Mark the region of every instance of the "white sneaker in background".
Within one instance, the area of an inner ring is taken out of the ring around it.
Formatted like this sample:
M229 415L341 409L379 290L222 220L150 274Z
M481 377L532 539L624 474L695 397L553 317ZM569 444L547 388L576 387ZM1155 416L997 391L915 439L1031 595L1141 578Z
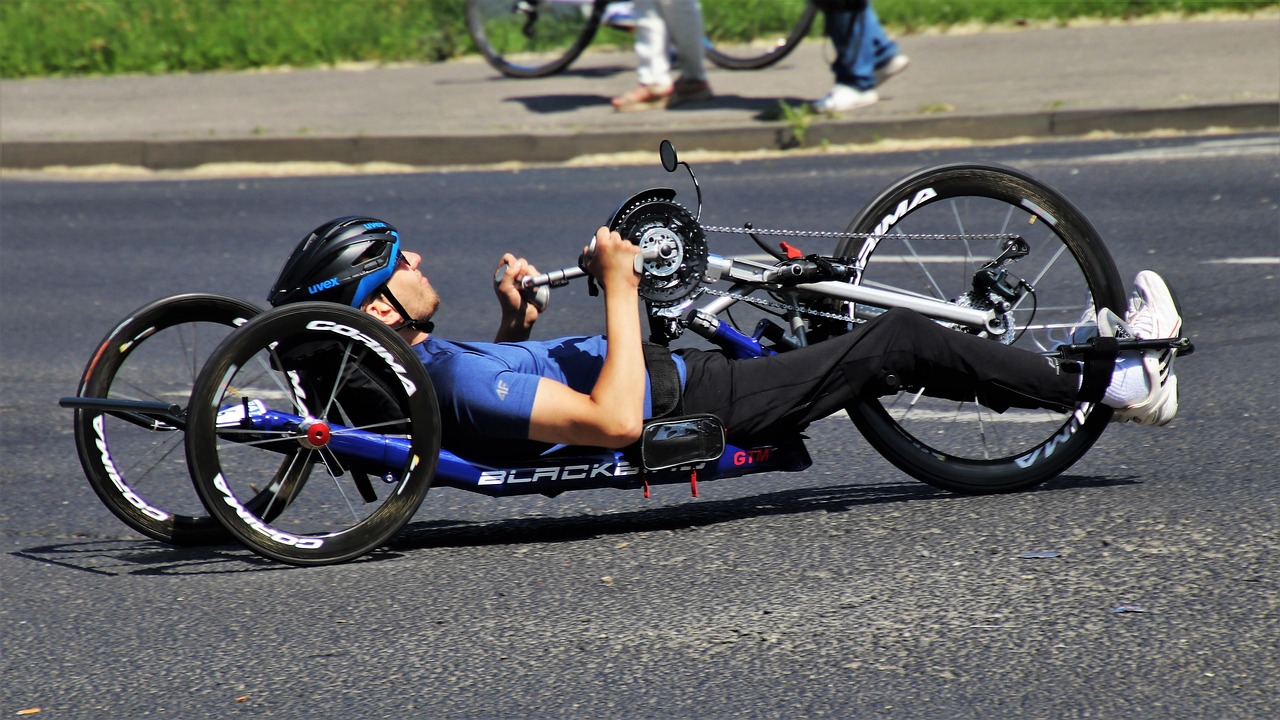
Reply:
M811 105L816 112L825 113L841 113L872 105L879 101L879 97L875 90L862 90L849 86L838 84L824 97Z

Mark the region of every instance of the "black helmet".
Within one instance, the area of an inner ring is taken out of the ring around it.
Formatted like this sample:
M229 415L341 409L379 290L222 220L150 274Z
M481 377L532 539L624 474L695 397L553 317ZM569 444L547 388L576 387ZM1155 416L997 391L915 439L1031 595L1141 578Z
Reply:
M267 300L273 306L308 300L329 301L357 307L387 282L395 271L400 251L400 239L397 230L388 223L366 216L347 216L332 220L318 227L300 242L288 259L269 293Z

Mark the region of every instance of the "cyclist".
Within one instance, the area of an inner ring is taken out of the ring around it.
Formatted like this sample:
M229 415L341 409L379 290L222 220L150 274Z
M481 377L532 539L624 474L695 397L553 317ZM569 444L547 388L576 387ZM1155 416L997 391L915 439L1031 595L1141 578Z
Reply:
M422 255L401 249L400 235L388 222L353 215L324 223L301 241L286 262L267 299L274 306L305 300L328 300L359 308L398 331L423 361L440 403L445 445L458 454L536 454L558 444L620 448L637 441L647 418L684 413L711 413L720 418L731 437L748 438L768 431L799 429L842 408L863 394L883 394L905 387L924 387L929 395L960 400L975 399L998 412L1012 407L1066 409L1083 399L1115 407L1121 419L1152 425L1165 425L1177 413L1177 383L1171 350L1121 353L1109 374L1081 383L1081 375L1065 373L1044 356L946 328L912 311L897 308L826 341L765 358L738 361L713 350L668 350L641 342L636 246L601 226L586 270L602 285L607 334L529 341L539 311L522 297L517 281L538 271L523 258L503 254L494 286L502 313L494 343L448 341L434 335L432 321L441 300L423 273ZM1182 323L1174 296L1155 272L1140 272L1125 320L1104 309L1095 320L1102 336L1152 338L1176 337Z

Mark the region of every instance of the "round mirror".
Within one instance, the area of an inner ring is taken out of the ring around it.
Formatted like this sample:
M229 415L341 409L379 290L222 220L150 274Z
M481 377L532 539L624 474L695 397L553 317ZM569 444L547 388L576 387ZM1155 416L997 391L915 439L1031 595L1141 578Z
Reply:
M660 145L660 156L663 167L668 172L674 172L678 166L678 161L675 149L669 140L663 140Z

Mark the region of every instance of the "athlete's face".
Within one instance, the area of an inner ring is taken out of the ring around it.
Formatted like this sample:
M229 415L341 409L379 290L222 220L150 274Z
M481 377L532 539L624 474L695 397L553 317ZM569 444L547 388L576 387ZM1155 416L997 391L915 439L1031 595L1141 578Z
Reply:
M397 260L397 268L386 285L413 318L423 320L431 318L439 307L440 297L420 270L421 256L417 253L402 251Z

